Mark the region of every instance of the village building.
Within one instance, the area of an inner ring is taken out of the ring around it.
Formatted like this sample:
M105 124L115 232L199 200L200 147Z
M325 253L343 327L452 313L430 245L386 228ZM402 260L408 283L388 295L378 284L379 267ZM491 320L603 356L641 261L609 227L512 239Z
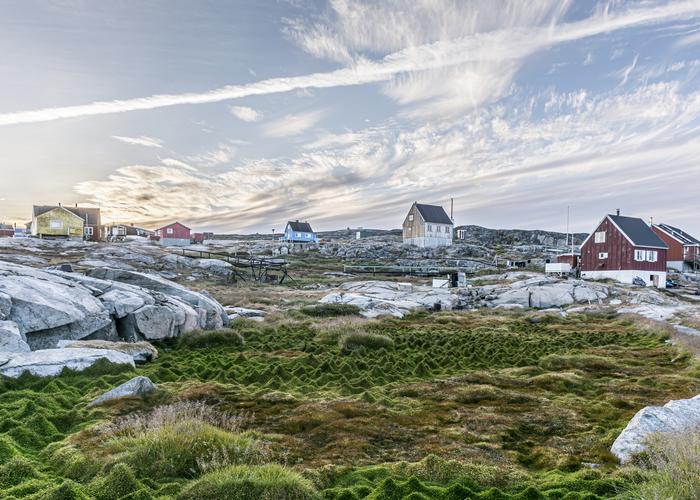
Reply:
M13 237L14 235L14 229L13 225L0 223L0 237Z
M624 283L642 282L647 286L666 288L667 244L640 218L622 216L618 215L607 215L581 245L580 268L582 279L610 279Z
M161 246L186 246L190 245L191 239L191 229L178 222L174 222L156 230L154 235Z
M409 211L403 223L403 243L408 244L415 245L419 247L436 247L451 246L453 241L453 222L445 211L441 206L422 204L414 202Z
M655 224L651 227L657 235L661 238L668 247L667 264L667 268L683 272L690 271L700 271L700 241L686 232L678 228L665 224Z
M308 222L301 222L298 220L294 221L288 221L281 240L296 243L314 243L318 241L317 236Z
M33 213L30 232L34 236L44 238L59 237L73 239L83 239L93 241L102 241L106 236L106 228L102 225L100 209L91 207L65 206L60 204L56 206L51 205L33 206Z
M31 234L36 237L43 238L52 238L83 239L85 221L80 216L60 205L58 206L34 206L31 227Z
M114 224L109 227L107 232L109 240L118 241L126 239L127 236L133 236L147 238L154 234L154 231L131 224Z

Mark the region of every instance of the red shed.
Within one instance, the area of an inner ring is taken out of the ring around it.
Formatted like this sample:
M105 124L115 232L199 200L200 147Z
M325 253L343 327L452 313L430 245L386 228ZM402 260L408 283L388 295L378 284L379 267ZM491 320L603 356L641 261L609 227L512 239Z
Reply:
M556 257L557 263L565 263L570 265L572 269L577 268L579 264L580 258L580 253L574 253L568 252L570 253L561 254Z
M155 236L159 237L159 244L166 246L189 246L191 237L190 234L190 228L178 222L172 223L156 230L155 232Z
M657 235L661 238L668 247L668 260L667 264L668 268L683 272L700 270L700 241L686 232L676 227L671 226L667 224L656 224L651 227Z
M640 218L622 216L618 215L607 215L599 224L593 233L588 236L581 246L581 277L585 279L611 279L625 283L631 283L638 277L648 286L665 288L666 278L667 246L651 228Z
M198 232L192 234L192 242L196 244L202 244L204 241L204 233Z

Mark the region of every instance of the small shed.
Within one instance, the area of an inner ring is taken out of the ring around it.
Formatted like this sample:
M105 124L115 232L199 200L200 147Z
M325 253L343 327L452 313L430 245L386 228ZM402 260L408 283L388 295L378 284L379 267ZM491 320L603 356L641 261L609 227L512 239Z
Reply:
M12 237L14 234L14 228L12 225L8 224L0 224L0 237Z
M160 228L155 231L155 235L158 239L159 244L163 246L186 246L190 245L191 239L191 232L190 228L178 222L175 222Z
M578 268L580 259L580 253L574 252L567 252L569 253L559 254L556 258L556 262L562 264L568 264L572 270L573 269Z

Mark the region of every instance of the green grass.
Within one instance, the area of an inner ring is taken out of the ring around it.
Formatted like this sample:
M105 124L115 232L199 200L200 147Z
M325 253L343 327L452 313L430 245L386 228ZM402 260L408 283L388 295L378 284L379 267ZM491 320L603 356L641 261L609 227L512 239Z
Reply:
M306 306L301 308L300 311L303 315L314 317L333 317L344 316L359 315L360 311L359 307L351 304L333 303L326 304L321 304Z
M304 478L299 474L277 464L270 464L259 466L234 466L216 471L206 475L186 488L177 498L184 500L216 500L228 498L242 500L308 500L319 498L310 481Z
M16 380L0 380L0 498L98 498L119 490L125 498L175 497L186 492L258 487L269 478L260 467L272 462L285 463L311 481L323 498L565 498L610 497L637 487L637 482L619 472L608 450L613 440L638 408L700 393L700 368L695 360L665 343L664 334L637 327L630 319L604 315L577 315L532 323L523 313L474 313L415 314L403 320L359 321L357 326L339 328L335 320L302 319L270 324L242 323L235 332L201 333L159 344L159 359L133 370L102 363L83 373L66 372L60 377L45 380L25 375ZM230 415L247 415L245 429L231 428L210 417L164 420L124 430L120 420L141 411L145 416L177 399L202 401L202 405ZM162 389L150 399L121 401L106 407L86 409L87 401L138 374L149 376ZM280 469L280 485L288 478L295 485L300 478L287 469ZM247 471L240 481L222 471ZM113 422L121 431L102 432L106 422ZM581 463L594 462L602 467L592 472ZM350 350L342 339L355 335Z

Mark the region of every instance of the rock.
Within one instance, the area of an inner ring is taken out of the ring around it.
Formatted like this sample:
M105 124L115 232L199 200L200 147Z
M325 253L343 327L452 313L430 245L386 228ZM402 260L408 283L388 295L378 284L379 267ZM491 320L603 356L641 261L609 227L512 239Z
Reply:
M228 318L222 306L204 292L198 293L163 278L157 275L117 269L103 268L89 270L88 275L97 279L116 281L158 292L178 298L200 312L200 328L211 330L222 328L228 322Z
M372 318L383 316L392 316L400 318L412 310L419 309L428 310L433 308L436 304L440 304L441 309L450 310L458 304L458 297L448 289L422 286L414 286L410 292L405 287L393 282L371 281L345 282L341 287L341 291L328 294L319 301L323 303L343 303L359 306L362 316Z
M146 294L139 293L133 291L118 289L113 289L99 296L101 301L112 315L118 318L122 318L131 313L147 305L151 305L155 302L151 297Z
M648 438L655 433L681 432L697 428L700 424L700 395L690 399L669 401L665 406L651 406L643 408L635 415L612 445L611 452L623 463L627 462L632 456L645 450Z
M0 352L12 352L16 353L21 352L29 352L30 348L26 341L26 337L21 333L17 324L12 321L0 321Z
M137 329L146 339L161 339L175 336L175 313L169 308L164 306L148 305L136 311L133 315Z
M157 388L149 378L144 376L137 376L100 396L86 405L88 408L105 403L105 402L123 398L140 398L156 390Z
M241 317L260 317L268 315L265 311L256 309L250 309L239 307L227 306L223 309L229 314L229 318L233 313Z
M0 292L0 320L4 320L9 316L11 311L12 305L11 297L7 293Z
M81 349L68 348L70 349L52 349L40 350L12 355L8 361L0 366L0 375L12 378L18 378L25 370L38 377L58 376L64 368L81 371L104 359L112 363L127 365L134 367L134 361L130 355L112 350L79 348Z
M100 340L82 341L75 341L65 340L58 343L58 348L80 348L103 349L112 350L124 353L130 355L135 362L143 363L154 360L158 357L158 351L153 345L146 341L134 342L113 342Z

